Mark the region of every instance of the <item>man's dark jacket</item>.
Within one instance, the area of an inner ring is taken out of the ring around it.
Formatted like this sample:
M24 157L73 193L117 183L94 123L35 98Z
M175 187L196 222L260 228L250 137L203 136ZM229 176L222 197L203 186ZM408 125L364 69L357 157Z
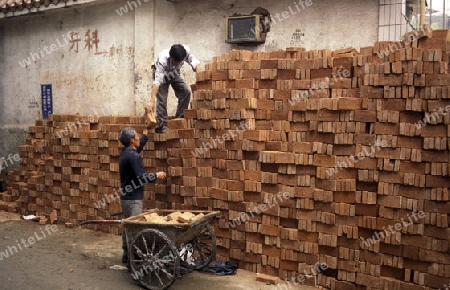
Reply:
M125 147L123 148L119 158L119 169L121 185L120 193L122 200L142 200L144 193L144 183L156 183L156 174L152 173L146 173L140 153L149 139L146 135L142 135L140 139L140 146L135 150L129 147Z

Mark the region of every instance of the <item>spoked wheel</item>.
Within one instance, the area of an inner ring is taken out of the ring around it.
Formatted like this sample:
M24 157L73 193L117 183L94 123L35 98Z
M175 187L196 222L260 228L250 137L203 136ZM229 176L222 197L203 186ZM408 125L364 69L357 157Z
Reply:
M216 237L214 232L208 223L206 226L193 240L186 244L184 248L180 250L180 256L183 267L184 266L191 269L200 269L208 264L215 258L216 250Z
M173 242L163 233L154 229L146 229L138 233L130 245L129 254L130 268L134 279L139 281L142 285L151 290L160 290L168 288L174 282L179 271L180 258L177 250Z

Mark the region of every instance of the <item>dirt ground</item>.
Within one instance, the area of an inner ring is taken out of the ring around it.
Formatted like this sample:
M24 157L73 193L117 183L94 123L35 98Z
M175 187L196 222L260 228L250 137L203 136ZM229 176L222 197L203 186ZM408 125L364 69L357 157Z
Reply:
M0 211L0 285L0 289L19 289L23 290L34 289L85 290L95 290L112 289L131 290L144 289L138 282L134 281L130 274L127 270L112 270L110 266L121 265L121 237L85 229L78 227L70 229L61 224L46 227L31 221L21 220L19 215ZM187 274L173 283L169 290L208 290L212 289L229 290L233 289L272 290L284 289L313 290L317 288L306 286L295 286L291 283L291 288L280 288L274 285L268 285L256 281L256 274L238 268L237 274L232 276L219 276L201 273L196 271ZM8 252L9 257L1 256L2 252Z

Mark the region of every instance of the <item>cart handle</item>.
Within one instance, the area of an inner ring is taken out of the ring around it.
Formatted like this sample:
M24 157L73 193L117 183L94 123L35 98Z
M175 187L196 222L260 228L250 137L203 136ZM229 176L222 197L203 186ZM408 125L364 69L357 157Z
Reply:
M88 220L80 223L80 225L91 224L118 224L122 223L122 220Z
M141 213L149 213L158 212L159 210L158 208L154 208L156 209L145 210ZM118 212L110 214L110 218L111 217L117 216L123 214L123 212Z

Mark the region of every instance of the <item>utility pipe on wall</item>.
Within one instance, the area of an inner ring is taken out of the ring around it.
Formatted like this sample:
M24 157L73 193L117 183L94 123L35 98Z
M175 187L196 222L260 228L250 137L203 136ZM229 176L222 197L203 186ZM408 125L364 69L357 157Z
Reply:
M420 0L420 28L422 28L425 23L426 13L426 0Z

